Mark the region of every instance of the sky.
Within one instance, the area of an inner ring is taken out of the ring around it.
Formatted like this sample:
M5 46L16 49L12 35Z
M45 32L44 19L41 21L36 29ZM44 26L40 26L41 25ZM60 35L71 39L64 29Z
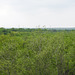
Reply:
M42 27L49 28L53 28L57 27L57 28L61 27L59 28L66 27L75 27L75 0L0 0L0 27L9 28L39 28L37 27L42 28Z

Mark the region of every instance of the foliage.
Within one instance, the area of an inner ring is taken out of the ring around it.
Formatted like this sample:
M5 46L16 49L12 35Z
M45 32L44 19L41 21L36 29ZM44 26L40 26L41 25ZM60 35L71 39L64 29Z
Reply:
M0 28L0 75L75 75L75 30L71 31L73 30L68 31L64 30L59 31L55 30L39 29L22 29L24 28L14 29L16 28L8 29Z

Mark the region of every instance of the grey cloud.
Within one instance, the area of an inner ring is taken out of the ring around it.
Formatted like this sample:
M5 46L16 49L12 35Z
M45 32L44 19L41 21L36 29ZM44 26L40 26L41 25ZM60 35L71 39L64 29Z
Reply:
M52 9L56 10L57 8L57 10L62 9L68 8L74 4L75 4L74 1L75 0L4 0L0 2L5 3L3 4L8 5L12 7L15 11L29 11L36 10L40 8L48 8L49 10Z
M40 26L47 25L45 26L51 25L52 27L56 26L59 27L57 26L63 27L68 26L72 25L70 26L75 26L75 20L74 22L75 16L75 0L1 0L0 5L0 22L1 20L0 25L1 25L5 27L10 27L15 26L13 27L18 27L19 24L22 28L25 24L26 25L29 27L36 27L38 25L42 25Z

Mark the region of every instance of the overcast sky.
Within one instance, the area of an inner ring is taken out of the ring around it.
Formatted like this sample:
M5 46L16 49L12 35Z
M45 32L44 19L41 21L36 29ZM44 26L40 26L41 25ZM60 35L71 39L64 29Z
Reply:
M11 28L11 27L18 28L18 27L20 28L24 28L24 27L28 28L43 27L45 24L45 27L50 27L48 28L53 27L75 27L75 0L0 0L0 27Z

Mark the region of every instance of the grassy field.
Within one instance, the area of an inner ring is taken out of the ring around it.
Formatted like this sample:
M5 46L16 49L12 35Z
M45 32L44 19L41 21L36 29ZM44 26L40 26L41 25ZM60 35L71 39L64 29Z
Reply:
M11 28L13 29L8 29L0 28L0 75L75 75L75 30L57 30L53 29L55 30L39 29L25 29L21 28L17 29Z

